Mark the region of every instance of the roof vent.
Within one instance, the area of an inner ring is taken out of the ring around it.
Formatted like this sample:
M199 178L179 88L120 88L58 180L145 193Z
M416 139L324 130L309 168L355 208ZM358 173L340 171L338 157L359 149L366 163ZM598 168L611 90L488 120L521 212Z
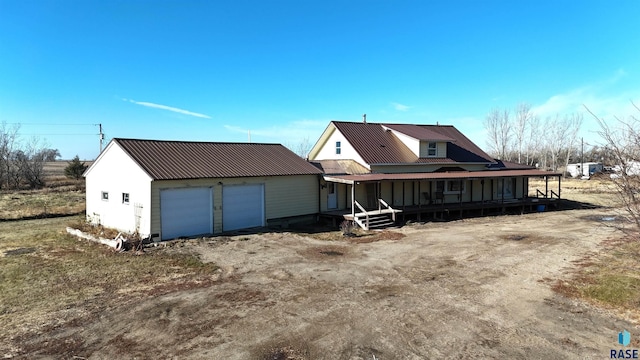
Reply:
M363 116L363 123L366 124L367 123L366 120L366 114L361 115Z

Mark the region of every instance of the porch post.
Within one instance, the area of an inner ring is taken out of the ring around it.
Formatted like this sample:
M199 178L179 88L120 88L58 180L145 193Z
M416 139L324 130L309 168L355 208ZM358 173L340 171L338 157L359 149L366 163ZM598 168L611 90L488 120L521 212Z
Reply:
M562 198L561 197L561 176L558 176L558 199Z
M504 178L502 178L498 180L501 181L502 185L502 189L501 194L502 199L501 200L504 205L504 197L505 183Z
M391 181L391 206L394 206L395 202L395 181Z
M354 180L351 185L351 198L352 202L351 207L353 220L355 220L355 187L356 183Z
M548 177L546 176L544 176L545 180L545 198L549 197L548 196Z
M421 183L422 182L418 181L418 205L420 208L422 204L421 201Z
M494 178L491 178L491 201L494 201L493 191L494 187Z
M404 180L402 183L402 202L403 210L405 207L405 200L406 196L405 191L406 183Z
M459 181L459 200L460 214L461 219L462 217L462 203L463 185L463 181L461 178Z
M485 180L483 179L481 179L481 217L484 213L484 198L485 184Z

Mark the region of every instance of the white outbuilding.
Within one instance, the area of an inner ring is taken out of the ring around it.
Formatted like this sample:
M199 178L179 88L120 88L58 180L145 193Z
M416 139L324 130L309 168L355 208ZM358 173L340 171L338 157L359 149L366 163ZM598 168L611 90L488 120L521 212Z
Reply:
M145 140L114 138L86 172L86 217L91 222L131 233L138 232L141 236L161 240L208 234L214 234L241 229L311 220L319 213L319 187L321 171L280 144L197 142Z
M596 173L602 172L604 168L601 163L593 162L586 162L584 163L568 164L566 170L573 178L580 177L589 177Z

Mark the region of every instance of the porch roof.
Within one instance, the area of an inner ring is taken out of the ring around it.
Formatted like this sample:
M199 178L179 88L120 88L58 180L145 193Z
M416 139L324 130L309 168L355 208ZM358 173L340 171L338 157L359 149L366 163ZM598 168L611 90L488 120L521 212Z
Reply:
M476 171L433 173L374 173L355 175L324 175L325 181L352 184L355 182L369 182L403 180L420 180L470 179L494 178L513 177L529 177L562 176L562 174L534 169L525 169L521 170L496 170Z

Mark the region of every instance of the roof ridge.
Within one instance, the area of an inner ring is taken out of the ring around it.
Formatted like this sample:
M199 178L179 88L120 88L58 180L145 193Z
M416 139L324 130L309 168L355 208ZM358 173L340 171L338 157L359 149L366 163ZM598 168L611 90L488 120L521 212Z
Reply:
M201 144L232 144L232 145L236 144L241 145L241 144L248 145L269 145L284 146L283 144L277 143L272 143L250 142L236 142L214 141L206 141L184 140L167 140L149 139L129 138L125 138L115 137L112 139L119 142L124 141L154 142L171 143L178 143Z

